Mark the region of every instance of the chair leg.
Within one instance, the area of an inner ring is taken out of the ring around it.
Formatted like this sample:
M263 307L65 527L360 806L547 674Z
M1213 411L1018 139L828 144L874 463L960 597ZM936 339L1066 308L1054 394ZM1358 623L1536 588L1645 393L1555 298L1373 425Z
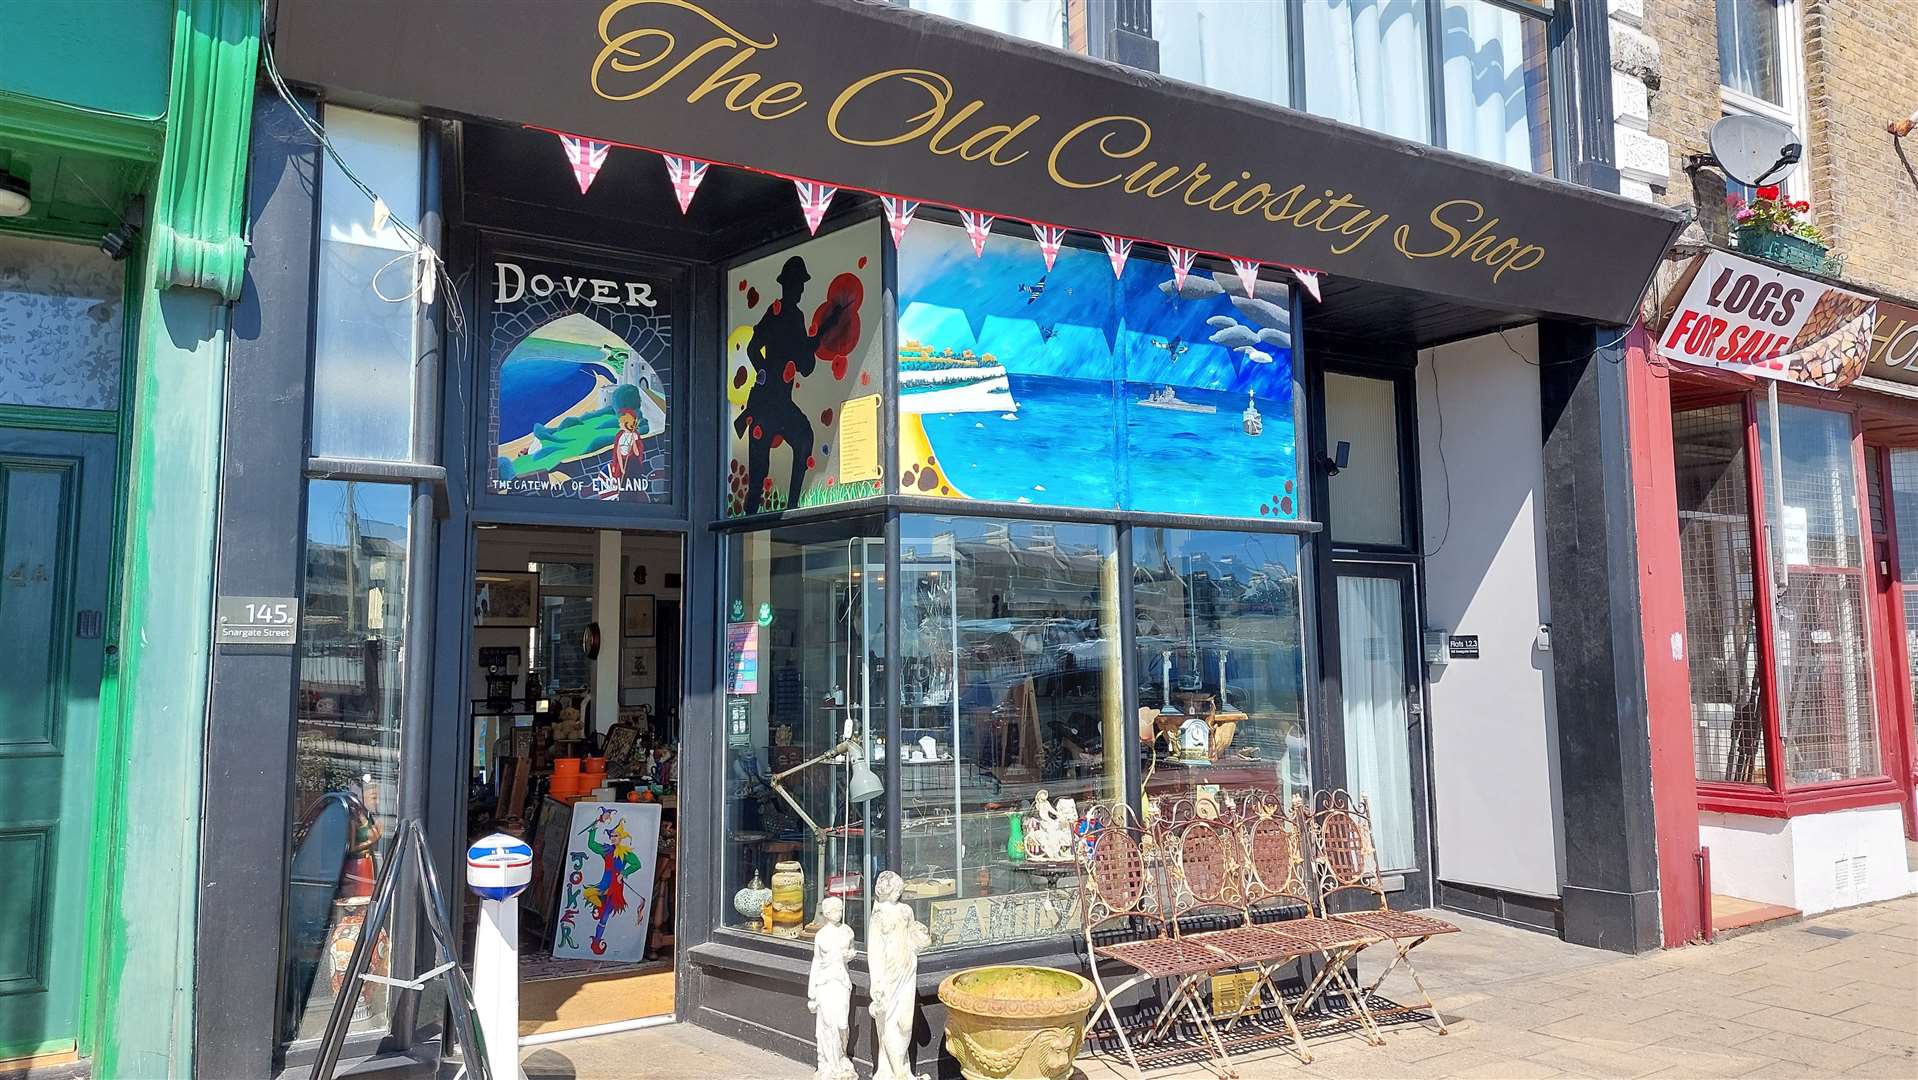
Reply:
M1409 956L1411 950L1431 939L1429 935L1398 944L1395 957L1372 985L1371 989L1376 990L1390 973L1402 963L1413 980L1436 1024L1440 1035L1449 1034L1449 1030L1429 992L1424 986Z
M1345 962L1354 953L1347 953L1340 956L1333 966L1333 979L1339 986L1359 1018L1363 1028L1368 1032L1368 1041L1375 1046L1384 1046L1382 1034L1368 1004L1366 994L1360 990L1355 979L1345 969Z
M1133 1072L1134 1080L1143 1080L1143 1072L1117 1013L1113 999L1118 993L1122 993L1137 981L1133 979L1123 983L1115 990L1108 991L1098 970L1096 957L1090 965L1095 986L1100 995L1101 1009L1112 1022L1114 1030ZM1089 1022L1082 1044L1090 1040L1092 1027Z
M1181 986L1184 1003L1198 1026L1202 1037L1209 1040L1217 1055L1216 1059L1221 1073L1228 1078L1236 1078L1238 1074L1231 1064L1229 1053L1202 1005L1200 997L1195 990L1200 975L1192 975Z

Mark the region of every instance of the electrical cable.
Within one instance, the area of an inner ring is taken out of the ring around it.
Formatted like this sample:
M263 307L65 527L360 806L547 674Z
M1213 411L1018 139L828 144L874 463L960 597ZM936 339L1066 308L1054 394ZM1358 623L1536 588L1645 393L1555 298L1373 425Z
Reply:
M330 141L319 122L297 101L278 68L270 36L263 34L260 47L263 68L277 93L343 176L376 208L385 207L384 199L356 173ZM439 255L412 226L397 218L381 214L400 236L412 245L411 257L424 265L423 272L443 281L449 329L458 336L464 333L464 314L454 282ZM407 255L391 260L376 271L371 286L376 296L388 303L401 303L419 297L430 305L438 290L424 281L421 268L415 271L413 288L398 297L388 295L377 286L378 275ZM262 0L262 27L271 24L266 0Z

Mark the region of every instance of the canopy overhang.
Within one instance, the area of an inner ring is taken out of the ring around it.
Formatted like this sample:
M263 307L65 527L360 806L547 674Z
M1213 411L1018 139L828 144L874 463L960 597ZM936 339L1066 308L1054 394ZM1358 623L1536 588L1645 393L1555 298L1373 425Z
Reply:
M1332 275L1349 295L1457 332L1541 315L1624 325L1634 319L1641 294L1684 219L1677 212L985 31L889 3L860 0L767 3L756 0L468 0L398 5L385 0L279 0L276 33L277 62L289 80L405 108L529 125L786 176Z

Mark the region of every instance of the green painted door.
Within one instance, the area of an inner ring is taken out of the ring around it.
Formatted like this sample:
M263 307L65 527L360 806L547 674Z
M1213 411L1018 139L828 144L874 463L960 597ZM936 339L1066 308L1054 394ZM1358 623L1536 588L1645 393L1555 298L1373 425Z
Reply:
M0 1059L73 1049L79 1032L85 965L89 851L93 821L98 703L105 646L115 442L110 435L0 429L0 866Z

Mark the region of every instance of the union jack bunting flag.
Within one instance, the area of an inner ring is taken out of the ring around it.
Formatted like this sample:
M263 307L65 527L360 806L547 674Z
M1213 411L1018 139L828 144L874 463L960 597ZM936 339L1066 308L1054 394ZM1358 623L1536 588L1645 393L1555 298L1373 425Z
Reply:
M810 181L794 180L801 206L803 215L810 232L815 235L826 211L837 190L836 186Z
M678 204L683 213L687 212L696 191L706 174L710 163L695 159L671 155L662 155L664 159Z
M582 195L586 194L607 159L610 149L610 144L572 135L559 134L568 160Z

